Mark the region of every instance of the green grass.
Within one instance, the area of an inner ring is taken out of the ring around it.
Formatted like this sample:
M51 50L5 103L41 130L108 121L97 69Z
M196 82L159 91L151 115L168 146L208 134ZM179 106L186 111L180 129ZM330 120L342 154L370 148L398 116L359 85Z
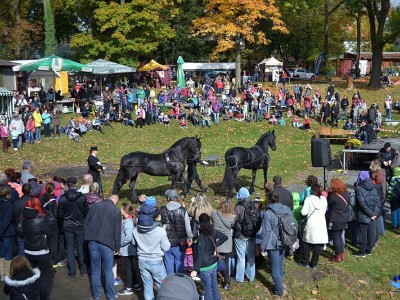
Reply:
M270 181L275 174L280 174L286 184L302 183L308 174L321 174L321 168L311 168L310 141L315 132L319 130L319 125L313 121L311 132L307 132L293 128L288 125L284 127L270 125L265 122L248 124L229 121L210 128L195 128L191 125L186 129L180 129L177 123L173 121L170 128L159 125L137 129L113 123L114 128L104 127L107 134L103 135L96 131L89 132L77 143L70 140L65 136L61 139L42 140L40 144L28 145L16 153L3 154L0 158L1 169L12 167L19 170L23 160L27 159L32 160L35 166L33 173L42 180L46 180L56 173L66 177L75 169L85 172L87 165L86 161L90 146L97 145L99 149L99 158L107 166L106 173L103 177L103 184L106 195L110 194L120 158L129 152L138 151L159 153L167 149L177 140L186 136L200 136L202 143L202 157L217 153L222 159L227 148L235 146L251 147L264 132L274 129L276 133L277 151L269 151L271 159L268 177ZM389 293L391 289L389 282L394 275L400 273L398 261L398 250L399 244L398 233L387 231L387 235L380 240L372 257L357 260L349 255L350 251L346 249L346 262L342 264L331 264L326 257L321 257L321 263L318 271L303 270L292 261L286 261L286 275L284 279L290 290L289 299L391 299ZM222 291L224 299L269 299L266 287L271 287L272 281L268 267L265 262L257 273L257 280L253 286L248 284L228 292ZM207 195L215 206L223 196L221 185L224 172L224 165L213 167L205 167L203 181L209 188ZM137 192L155 195L161 205L164 200L163 193L170 183L166 177L153 177L141 174L137 181ZM369 105L375 100L382 108L385 95L400 92L400 87L377 91L361 88L361 93ZM242 185L249 186L252 172L242 169L238 180ZM262 195L262 172L257 172L256 195ZM121 195L122 201L129 201L128 185L124 185ZM346 92L345 87L339 84L338 89L341 96L346 94L351 97L354 92ZM339 153L343 145L332 145L332 153ZM322 91L326 90L327 85L319 85ZM63 125L71 115L65 115ZM199 167L199 175L203 175L203 168ZM397 298L399 293L394 293L393 299Z

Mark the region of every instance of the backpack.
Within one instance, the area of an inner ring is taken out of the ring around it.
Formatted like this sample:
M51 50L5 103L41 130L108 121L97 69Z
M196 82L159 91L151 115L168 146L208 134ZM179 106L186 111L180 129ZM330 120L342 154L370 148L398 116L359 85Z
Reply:
M241 234L245 237L254 237L259 230L260 230L261 224L261 213L258 207L256 206L254 201L246 201L245 203L241 204L244 208L244 216L243 220L241 224Z
M298 237L298 225L292 213L284 213L280 215L277 215L272 209L271 211L278 219L278 223L279 237L278 237L284 247L291 247L296 241Z

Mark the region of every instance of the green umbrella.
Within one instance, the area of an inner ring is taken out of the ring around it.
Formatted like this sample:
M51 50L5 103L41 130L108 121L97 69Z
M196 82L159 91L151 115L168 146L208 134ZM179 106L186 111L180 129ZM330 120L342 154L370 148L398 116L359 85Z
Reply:
M181 85L179 86L181 87L185 87L185 78L183 70L183 64L185 63L182 57L180 55L177 60L178 65L177 74L177 84Z
M53 55L52 56L46 57L38 60L32 63L27 64L23 65L19 68L19 71L55 71L53 72L65 71L74 72L72 71L81 72L92 72L92 68L88 67L87 66L74 61Z

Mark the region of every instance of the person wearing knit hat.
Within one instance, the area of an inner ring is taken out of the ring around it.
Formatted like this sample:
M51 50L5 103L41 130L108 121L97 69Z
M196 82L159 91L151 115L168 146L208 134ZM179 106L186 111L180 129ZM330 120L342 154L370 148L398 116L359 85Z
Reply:
M243 187L241 188L240 188L237 194L237 200L239 201L244 200L248 198L249 198L250 194L248 189L244 187Z
M359 251L353 255L356 257L364 257L371 254L372 249L375 245L376 238L376 227L375 220L376 220L381 208L381 200L377 190L374 185L367 171L363 171L359 173L358 180L358 185L355 189L357 212L357 218L361 234L361 242Z
M395 149L393 149L391 143L387 142L386 142L383 147L379 151L377 155L377 157L381 162L381 167L385 170L387 183L388 182L390 182L393 173L392 172L392 164L394 161L397 155L397 153Z
M167 236L166 230L157 223L153 221L153 215L156 209L150 205L144 204L141 207L140 214L138 220L138 226L133 231L133 236L132 243L137 249L139 268L143 282L144 291L144 299L155 299L153 288L154 281L158 287L159 287L167 275L163 259L165 252L170 249L171 245Z

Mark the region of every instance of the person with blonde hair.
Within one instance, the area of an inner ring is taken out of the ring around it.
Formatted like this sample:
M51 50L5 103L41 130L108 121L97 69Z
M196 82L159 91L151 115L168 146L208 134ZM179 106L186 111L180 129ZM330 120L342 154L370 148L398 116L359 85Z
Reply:
M199 221L199 217L202 213L206 213L210 218L213 211L213 209L210 203L208 202L207 197L204 193L201 192L196 195L196 197L192 198L192 201L188 210L188 214L198 222Z
M234 206L231 199L225 196L218 210L213 210L211 218L214 225L215 230L217 230L223 234L227 236L227 240L219 246L217 248L218 252L224 257L226 267L224 271L224 289L227 290L231 289L230 283L230 279L229 258L233 257L233 247L232 230L234 226L235 222L235 215Z
M10 269L10 275L5 277L5 281L4 294L9 295L11 300L23 299L32 300L37 300L39 297L39 280L41 273L37 267L33 269L28 259L24 256L17 255L11 262Z

